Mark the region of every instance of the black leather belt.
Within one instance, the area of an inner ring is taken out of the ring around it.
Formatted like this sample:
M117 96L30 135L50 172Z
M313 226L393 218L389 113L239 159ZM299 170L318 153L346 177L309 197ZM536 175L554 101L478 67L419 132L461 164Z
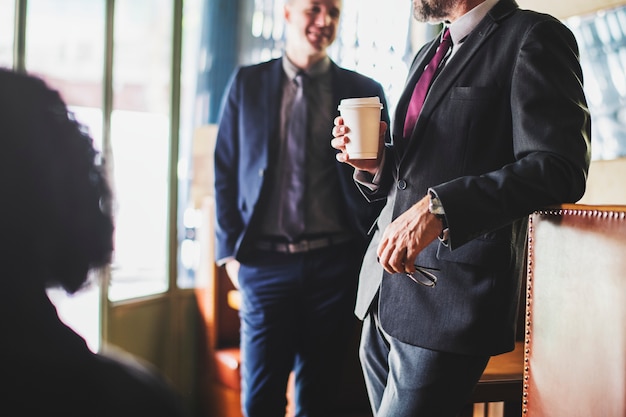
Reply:
M263 240L259 240L255 242L255 248L262 250L293 254L294 253L301 253L323 248L338 244L347 242L351 240L353 236L347 235L339 235L337 236L321 237L319 238L305 239L294 242Z

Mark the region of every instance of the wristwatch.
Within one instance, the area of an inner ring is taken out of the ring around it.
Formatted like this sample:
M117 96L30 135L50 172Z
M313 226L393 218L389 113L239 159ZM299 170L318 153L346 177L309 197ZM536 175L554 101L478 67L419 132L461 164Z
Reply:
M440 200L433 190L429 190L430 201L429 204L429 212L433 214L438 217L441 221L443 226L441 234L439 235L439 239L446 244L449 236L449 230L443 206Z

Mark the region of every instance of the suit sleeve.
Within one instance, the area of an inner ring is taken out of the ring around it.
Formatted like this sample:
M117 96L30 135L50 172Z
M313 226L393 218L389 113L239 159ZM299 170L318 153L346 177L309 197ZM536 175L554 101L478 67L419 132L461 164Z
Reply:
M232 77L223 99L220 120L218 128L214 157L215 202L216 250L215 256L217 260L234 256L236 244L243 228L243 223L238 206L238 173L239 135L239 97L240 73L236 72Z
M461 177L432 188L442 201L450 231L450 249L455 248L482 234L498 229L545 206L574 202L581 198L584 193L590 158L590 117L584 95L576 42L570 30L556 20L545 20L531 26L525 33L513 67L510 92L510 112L493 112L511 118L514 161L499 169L480 175Z

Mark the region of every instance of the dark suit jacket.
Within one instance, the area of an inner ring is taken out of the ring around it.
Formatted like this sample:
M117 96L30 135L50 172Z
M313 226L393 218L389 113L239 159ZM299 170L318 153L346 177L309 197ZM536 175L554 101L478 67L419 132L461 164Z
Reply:
M241 260L250 248L249 242L253 237L258 204L264 195L265 184L271 176L267 172L272 168L274 155L271 151L272 142L278 140L283 70L282 58L242 68L234 74L223 101L215 151L215 189L217 222L216 233L216 259L233 256ZM351 228L360 235L365 243L365 236L382 207L381 203L368 203L354 185L353 170L349 165L337 162L334 156L336 152L330 145L332 125L328 125L328 162L336 166L342 193L336 197L345 202L344 207L352 221ZM340 68L334 62L331 66L334 95L334 112L338 115L337 106L342 98L378 96L383 103L382 119L388 122L387 106L382 87L378 82L352 71Z
M467 354L496 354L513 349L520 287L525 257L527 215L542 206L577 201L584 193L590 154L590 121L582 86L582 76L575 39L568 29L553 17L519 9L514 0L500 0L469 36L435 81L409 141L402 139L402 123L396 123L393 130L393 145L387 150L385 170L380 190L369 199L390 198L381 214L361 272L356 315L363 318L378 290L381 325L390 335L407 343L432 349ZM389 222L425 196L429 187L433 188L443 203L450 232L449 246L436 240L417 257L417 265L436 268L439 280L435 288L421 287L402 274L388 275L378 263L375 252L382 232ZM436 41L421 48L415 58L404 93L398 104L394 120L403 121L412 89L423 68L435 52Z

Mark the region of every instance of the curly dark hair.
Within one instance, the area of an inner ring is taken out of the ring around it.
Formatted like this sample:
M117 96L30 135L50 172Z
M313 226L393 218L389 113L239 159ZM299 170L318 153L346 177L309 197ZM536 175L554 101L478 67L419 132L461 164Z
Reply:
M111 190L100 157L86 128L76 120L57 91L50 88L40 79L33 76L0 69L0 251L2 263L10 267L2 280L18 280L17 273L46 286L61 286L71 294L83 286L91 269L105 266L110 262L113 249L113 218L111 212Z

